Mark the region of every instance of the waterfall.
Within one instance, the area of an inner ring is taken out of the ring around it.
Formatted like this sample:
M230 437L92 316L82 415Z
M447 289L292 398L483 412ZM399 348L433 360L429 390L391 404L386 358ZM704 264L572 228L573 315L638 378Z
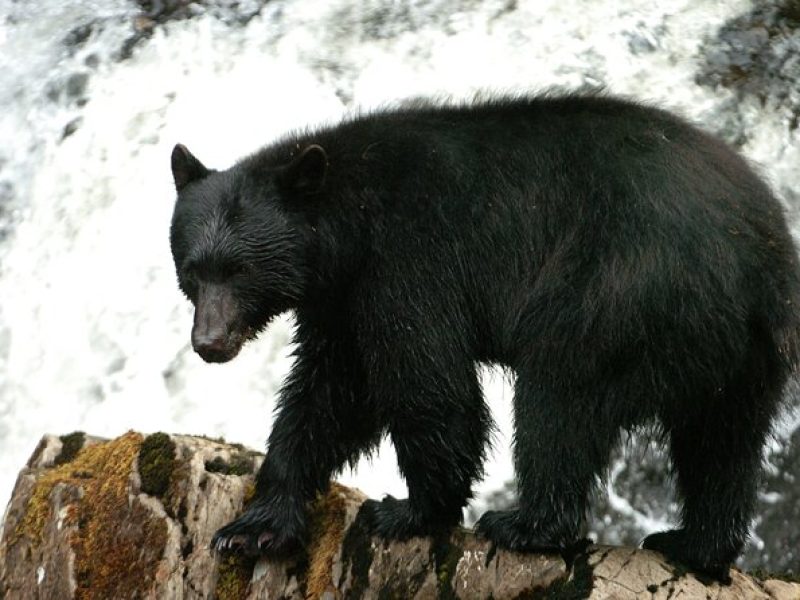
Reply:
M603 86L610 92L652 101L680 113L736 143L759 165L794 213L800 200L800 136L787 107L722 87L697 83L702 63L722 52L714 37L724 22L751 9L747 0L695 0L600 2L577 0L272 0L268 2L135 2L127 0L0 0L0 391L0 501L8 498L16 474L43 432L66 433L76 429L111 437L128 429L206 434L262 448L269 430L275 393L290 365L291 317L278 321L229 365L205 365L190 349L191 308L177 289L168 243L168 229L174 196L168 158L174 143L185 143L206 165L221 168L294 128L335 121L350 111L419 96L469 97L479 92L520 92L558 87L571 90ZM483 382L501 429L481 492L498 488L512 476L510 454L510 389L502 377L486 375ZM386 443L379 457L343 478L373 495L406 493Z

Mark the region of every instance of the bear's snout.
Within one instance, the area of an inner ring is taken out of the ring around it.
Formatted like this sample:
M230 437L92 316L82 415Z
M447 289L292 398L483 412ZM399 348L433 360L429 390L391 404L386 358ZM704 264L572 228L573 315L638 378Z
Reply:
M237 333L238 311L231 290L223 284L202 283L200 287L195 310L194 323L192 331L192 347L206 362L217 363L226 362L237 356L242 344L242 336Z
M192 344L194 349L206 362L213 363L220 363L229 361L238 353L238 349L230 349L224 338L207 338L197 339L193 335Z

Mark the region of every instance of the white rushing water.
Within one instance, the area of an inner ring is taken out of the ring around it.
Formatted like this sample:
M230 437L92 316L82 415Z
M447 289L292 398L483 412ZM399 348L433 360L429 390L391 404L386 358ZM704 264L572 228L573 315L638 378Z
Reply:
M749 8L748 0L691 0L603 2L576 0L395 1L391 0L273 0L247 24L233 24L209 14L160 26L122 62L112 58L132 32L137 6L128 1L50 0L0 1L0 222L10 223L0 251L0 503L9 496L15 475L43 433L79 430L112 437L128 429L206 434L263 448L276 389L289 367L290 319L277 322L231 364L208 366L190 351L191 308L177 290L167 241L174 193L167 159L174 144L182 141L207 165L222 168L294 127L334 121L355 107L372 107L414 96L449 95L460 99L481 90L511 91L604 84L609 91L655 101L704 123L730 100L729 92L695 85L699 43L726 19ZM800 189L800 140L786 128L784 115L753 103L740 111L753 135L743 151L762 164L778 189ZM485 378L487 394L502 429L481 490L498 489L511 475L509 389L500 376ZM386 444L378 458L343 478L373 495L406 493ZM72 29L94 22L86 42L68 47L61 41ZM62 133L69 122L78 129L62 140Z

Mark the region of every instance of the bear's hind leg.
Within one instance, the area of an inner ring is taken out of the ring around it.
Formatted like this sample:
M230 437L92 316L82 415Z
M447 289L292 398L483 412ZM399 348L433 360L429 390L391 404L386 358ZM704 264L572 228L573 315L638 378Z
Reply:
M724 582L729 581L729 568L744 546L755 507L757 487L761 466L763 448L780 400L780 386L767 386L764 379L756 378L749 385L734 384L697 403L680 414L673 414L663 423L669 434L672 460L678 491L683 500L682 525L680 529L656 533L645 538L642 547L658 551L675 560Z
M515 427L514 454L519 493L519 509L504 511L487 511L476 524L477 532L503 548L520 551L567 552L581 545L579 539L585 521L589 497L593 487L607 465L610 452L619 439L618 423L605 422L600 398L583 401L573 393L557 393L519 373L515 389Z

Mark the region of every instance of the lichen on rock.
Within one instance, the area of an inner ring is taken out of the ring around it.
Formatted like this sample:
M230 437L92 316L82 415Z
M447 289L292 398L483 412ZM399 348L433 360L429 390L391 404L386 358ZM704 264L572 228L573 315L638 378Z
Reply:
M19 476L0 540L0 597L10 599L34 597L90 600L113 598L168 598L238 600L279 597L288 600L352 598L437 598L450 599L571 598L708 597L766 600L800 599L800 584L773 579L763 580L733 570L730 587L702 580L652 552L630 548L591 546L568 566L560 556L493 551L488 542L461 528L444 537L388 541L373 537L360 508L366 497L360 492L335 483L310 506L310 540L305 552L284 561L215 555L209 548L212 533L239 513L254 493L253 476L261 456L240 447L190 436L155 434L148 443L144 436L132 432L107 442L86 436L82 446L67 463L53 465L65 446L63 439L47 435ZM243 475L207 470L206 465L217 457L228 465L243 453L252 458L251 470ZM142 492L136 465L160 473L159 495Z
M45 526L52 518L54 489L64 490L73 489L73 493L60 493L69 503L63 508L58 528L71 525L68 542L74 556L74 596L79 599L91 600L133 596L146 591L155 575L155 567L163 554L166 537L166 525L162 519L157 518L134 497L130 496L130 479L143 437L137 433L130 432L116 439L75 449L79 439L83 445L83 434L74 434L63 442L71 457L62 451L55 463L61 463L39 474L22 519L17 523L11 544L25 543L35 550L41 543Z
M335 589L335 584L333 580L333 567L337 554L341 555L341 548L345 533L348 502L352 503L353 499L357 499L352 490L333 482L327 495L317 497L312 510L313 517L311 531L311 541L308 548L309 562L306 583L306 598L321 598L326 591Z

